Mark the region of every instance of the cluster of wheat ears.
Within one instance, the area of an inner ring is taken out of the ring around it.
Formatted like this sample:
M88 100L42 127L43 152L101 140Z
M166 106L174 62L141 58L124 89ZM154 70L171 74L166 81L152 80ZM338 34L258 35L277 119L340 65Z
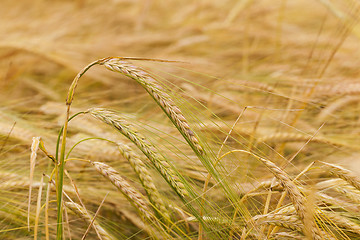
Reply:
M84 68L73 80L67 95L65 120L57 138L55 154L51 155L52 149L47 148L48 143L40 137L34 137L31 148L30 169L30 180L22 179L7 183L12 186L2 186L2 188L13 188L24 185L29 187L29 194L27 218L29 231L33 231L34 239L44 235L46 240L51 238L51 228L56 227L56 239L65 239L66 232L72 230L72 223L68 214L73 213L84 220L86 228L81 229L83 240L89 234L96 234L99 239L119 239L119 231L105 225L99 215L104 202L109 200L105 197L94 214L88 210L87 203L82 200L82 193L76 182L71 176L71 163L81 162L90 165L109 182L113 184L131 205L132 209L128 210L137 214L133 219L141 237L147 237L155 239L337 239L360 239L360 222L358 213L360 200L360 179L352 172L340 166L320 161L311 163L294 176L284 170L285 166L279 166L268 157L261 156L251 149L234 149L220 156L221 148L225 145L235 126L231 128L218 153L215 154L206 140L198 135L168 92L153 75L132 63L142 59L111 57L95 61ZM142 86L163 111L193 151L192 155L198 159L205 172L200 176L202 185L192 182L177 169L176 164L134 126L133 121L117 111L101 108L91 108L71 115L71 107L79 80L94 65L99 65L133 79ZM261 180L246 191L239 193L238 187L241 183L231 182L222 163L222 159L232 155L248 158L261 164L273 175L273 179ZM122 175L122 169L116 169L109 164L98 160L70 157L70 153L77 151L87 140L98 139L115 148L115 152L103 151L104 154L111 154L126 159L136 175L141 185L129 180ZM88 115L113 128L131 142L131 146L121 141L118 142L107 138L105 133L95 138L85 138L69 144L68 131L81 115ZM259 138L255 141L268 143L281 142L313 141L338 146L342 145L321 137L287 133L280 133ZM48 157L52 171L50 175L44 174L39 182L33 180L36 167L36 159L40 151ZM329 178L310 179L307 184L299 179L318 168L324 174L330 172ZM160 175L168 185L168 189L160 191L157 182ZM38 191L35 210L33 206L32 192L35 187ZM56 202L56 217L51 217L51 207ZM213 187L219 190L216 194L222 196L217 198L210 194ZM172 201L165 193L166 191L175 196ZM55 189L56 199L51 195ZM330 106L326 113L331 112ZM262 195L266 198L256 198ZM57 222L51 222L56 218ZM16 136L15 130L12 134ZM132 148L137 147L139 151ZM17 176L6 176L10 178Z

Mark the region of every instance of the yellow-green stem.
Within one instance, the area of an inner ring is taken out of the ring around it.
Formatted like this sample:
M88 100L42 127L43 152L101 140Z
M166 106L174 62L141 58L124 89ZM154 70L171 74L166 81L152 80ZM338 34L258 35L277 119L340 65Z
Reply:
M64 173L65 155L66 143L66 139L70 109L70 104L68 104L67 107L67 111L64 124L62 138L60 156L60 158L57 164L57 170L58 168L57 175L57 240L61 240L63 239L62 210L62 199L63 179Z

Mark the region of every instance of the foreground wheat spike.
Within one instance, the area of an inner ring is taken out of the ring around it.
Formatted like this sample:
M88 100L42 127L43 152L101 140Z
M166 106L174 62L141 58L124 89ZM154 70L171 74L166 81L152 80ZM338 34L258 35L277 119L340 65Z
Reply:
M181 111L175 104L169 95L165 91L161 85L159 85L155 78L150 74L141 68L136 66L125 60L120 58L108 58L100 61L100 64L105 66L108 69L117 72L121 73L133 79L143 86L145 89L153 98L159 105L171 120L188 142L198 154L203 154L203 149L199 142L199 139L191 129L186 119Z
M139 156L128 146L124 144L119 143L118 148L121 154L127 159L134 170L138 176L148 196L150 201L154 206L155 210L159 213L159 215L163 216L168 219L170 218L168 211L158 191L150 174L145 165Z
M183 184L179 179L176 174L171 168L171 167L161 154L159 154L154 146L146 140L146 138L139 133L133 126L124 119L120 117L115 112L104 109L98 108L87 110L88 114L89 113L94 117L111 126L118 130L135 144L147 157L154 165L155 167L168 182L179 195L183 197L187 196L188 194Z
M130 185L125 179L123 179L117 171L111 167L104 163L98 162L91 162L95 169L106 178L115 186L129 199L130 203L134 205L139 211L142 215L148 219L152 218L150 209L149 209L147 204L143 196L136 190L132 187Z
M344 228L344 229L355 233L359 235L360 235L360 226L347 218L341 215L341 212L329 211L323 211L319 209L318 208L315 212L318 216L319 220L321 218L327 220L327 219L331 220L330 223L335 226ZM296 212L293 206L289 206L283 208L279 210L274 214L268 214L269 216L272 215L281 215L288 216L292 215ZM259 215L262 220L261 216L265 216L263 215Z
M92 218L90 214L80 205L76 203L72 202L64 202L64 205L72 211L77 215L83 219L87 224L90 224L92 222ZM102 228L96 219L94 222L93 220L93 225L97 230L103 240L110 240L114 239L103 227Z
M349 183L350 184L358 190L360 190L360 178L357 176L352 172L340 166L333 164L322 162L321 163L330 168L330 170L333 174Z
M340 215L339 213L327 211L325 211L318 214L322 214L326 215L326 218L330 219L332 223L338 227L341 227L356 234L360 236L360 226L347 218Z
M305 199L297 187L290 178L287 173L270 161L269 160L258 157L258 159L264 163L269 170L273 173L280 183L287 191L291 200L300 219L303 222L304 226L311 226L310 229L305 229L304 227L304 231L307 232L311 233L313 239L322 239L321 236L320 232L316 225L317 224L313 221L305 224L306 218Z

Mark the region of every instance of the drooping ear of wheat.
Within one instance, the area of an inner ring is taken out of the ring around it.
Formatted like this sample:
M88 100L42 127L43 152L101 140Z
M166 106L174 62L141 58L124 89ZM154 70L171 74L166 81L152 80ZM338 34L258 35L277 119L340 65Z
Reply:
M91 162L91 163L95 168L98 172L111 182L114 186L116 186L118 190L120 190L129 201L132 205L134 205L141 215L142 216L148 219L152 219L153 217L144 197L141 193L132 187L130 185L125 179L121 177L119 173L114 169L108 165L104 163L98 162Z
M161 196L157 189L151 176L145 165L139 156L128 146L124 144L119 143L118 148L121 154L127 159L134 170L138 176L148 196L150 201L153 205L155 210L159 216L162 216L168 219L170 218L168 211Z
M259 157L257 158L264 163L267 168L271 171L280 183L287 191L292 202L301 221L303 222L304 226L309 226L304 228L304 232L310 235L314 239L322 239L321 234L315 222L312 220L309 222L307 215L308 214L306 210L305 199L298 188L290 178L286 172L277 166L269 160Z
M346 181L354 187L360 191L360 178L357 176L352 172L350 170L346 169L343 167L333 164L322 162L321 163L328 167L333 174L340 178L341 178Z
M129 123L123 118L114 112L109 110L99 108L96 108L86 111L94 117L109 125L113 127L133 142L147 157L154 165L159 172L167 181L180 196L184 197L188 194L183 184L179 179L169 164L162 155L157 152L156 148Z
M121 58L105 58L107 59L100 60L99 64L103 65L108 69L117 72L121 73L133 79L139 83L149 93L175 125L196 153L202 155L203 153L203 148L200 144L199 139L196 135L191 129L189 124L181 111L175 104L171 98L157 82L153 76L141 68L136 66L125 60Z

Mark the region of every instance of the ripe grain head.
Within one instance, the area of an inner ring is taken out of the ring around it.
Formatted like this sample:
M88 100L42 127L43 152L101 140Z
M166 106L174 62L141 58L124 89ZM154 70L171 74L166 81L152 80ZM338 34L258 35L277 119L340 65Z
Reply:
M118 130L118 131L124 135L134 143L147 157L154 165L159 172L168 182L179 195L183 197L187 195L187 191L177 175L163 156L157 152L156 148L129 123L123 118L122 118L117 114L115 112L104 109L98 108L87 110L88 114L89 113L94 117L111 126Z

